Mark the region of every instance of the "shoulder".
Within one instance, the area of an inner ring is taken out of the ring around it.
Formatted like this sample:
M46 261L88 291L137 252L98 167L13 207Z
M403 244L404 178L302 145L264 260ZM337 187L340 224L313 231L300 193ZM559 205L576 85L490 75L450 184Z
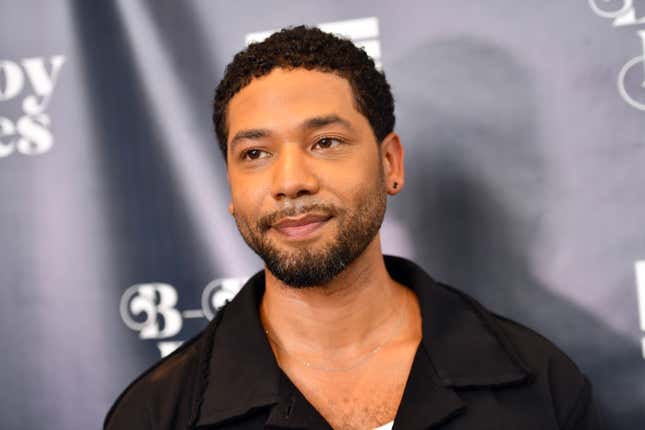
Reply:
M532 379L532 387L548 400L552 407L558 421L563 429L592 429L600 428L600 419L593 399L591 383L570 357L552 342L537 332L517 322L494 313L490 313L501 333L513 346L519 356L533 372Z
M591 383L570 357L546 337L520 323L494 313L487 309L476 300L458 289L441 283L436 283L445 291L452 293L451 301L458 296L479 319L488 333L492 334L509 359L519 368L524 368L530 375L521 385L513 384L514 390L503 390L507 385L500 386L499 396L517 407L537 408L543 412L548 410L561 429L582 430L603 428L600 417L593 398Z
M104 429L109 430L117 429L121 430L134 429L163 429L167 422L187 422L190 417L196 384L199 377L201 357L211 328L210 324L206 329L146 371L128 386L116 400L106 416L104 423Z

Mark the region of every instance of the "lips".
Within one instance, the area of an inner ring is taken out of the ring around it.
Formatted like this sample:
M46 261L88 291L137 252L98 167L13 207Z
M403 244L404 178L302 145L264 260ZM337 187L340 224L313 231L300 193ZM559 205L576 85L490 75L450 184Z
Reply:
M284 235L294 238L303 237L322 227L323 224L332 217L328 215L307 214L303 216L294 218L289 217L283 218L271 226Z

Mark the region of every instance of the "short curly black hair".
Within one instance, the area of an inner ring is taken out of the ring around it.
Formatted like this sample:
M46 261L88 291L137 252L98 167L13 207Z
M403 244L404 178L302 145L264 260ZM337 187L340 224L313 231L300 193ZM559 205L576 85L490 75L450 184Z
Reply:
M382 141L394 128L395 121L394 110L394 102L390 87L383 72L377 70L373 61L364 50L359 48L350 41L322 31L318 28L302 26L283 28L261 42L253 43L235 55L231 63L227 66L223 77L216 89L213 104L213 122L217 138L225 160L227 159L227 144L228 134L226 113L229 101L254 78L267 75L275 68L293 69L298 68L334 73L348 80L353 91L357 110L366 117L378 142Z

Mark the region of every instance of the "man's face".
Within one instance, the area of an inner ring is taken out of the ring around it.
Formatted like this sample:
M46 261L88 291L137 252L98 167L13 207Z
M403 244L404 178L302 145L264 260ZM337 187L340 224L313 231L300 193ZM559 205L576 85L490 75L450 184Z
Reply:
M341 272L364 251L377 234L385 214L386 194L383 168L379 148L367 119L356 110L352 91L348 81L334 74L302 69L289 70L275 69L268 75L255 79L231 99L227 110L228 130L228 171L232 200L229 208L245 241L264 261L270 271L285 284L296 287L324 285Z

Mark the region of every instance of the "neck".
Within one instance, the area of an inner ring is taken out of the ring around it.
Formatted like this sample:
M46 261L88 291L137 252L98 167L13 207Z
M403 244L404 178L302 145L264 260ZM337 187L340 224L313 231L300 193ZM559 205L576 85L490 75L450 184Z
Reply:
M378 234L364 252L339 275L326 285L297 289L285 285L265 269L266 277L266 287L260 310L262 321L271 334L272 338L281 344L287 351L303 356L328 355L332 354L337 357L356 355L383 339L391 330L393 321L400 317L396 312L404 312L400 307L404 301L407 288L397 283L389 276L384 263L380 245L380 239Z

